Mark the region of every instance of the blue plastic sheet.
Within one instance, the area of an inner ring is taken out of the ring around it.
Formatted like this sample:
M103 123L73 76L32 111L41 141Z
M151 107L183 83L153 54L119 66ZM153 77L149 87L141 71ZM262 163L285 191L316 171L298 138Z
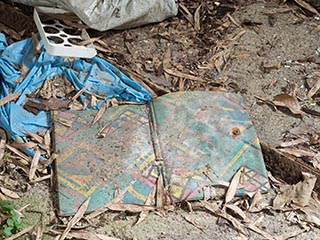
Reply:
M89 60L80 59L76 59L72 62L62 57L52 56L47 54L42 44L42 50L39 56L35 56L33 49L31 38L18 42L12 44L8 46L4 35L0 33L0 99L11 93L21 93L20 97L14 102L10 102L0 107L0 125L10 136L14 140L19 142L23 136L28 136L28 132L45 132L50 126L50 113L47 111L41 111L36 115L30 113L23 108L26 99L26 95L31 93L42 85L46 78L52 79L54 75L60 75L72 82L75 89L79 90L88 85L87 92L94 93L103 96L107 99L115 97L118 101L143 102L147 102L151 100L151 94L141 86L133 81L111 64L97 56ZM22 73L19 70L23 64L28 70L27 75L21 80ZM23 149L27 154L33 155L32 149ZM79 97L84 101L84 96Z

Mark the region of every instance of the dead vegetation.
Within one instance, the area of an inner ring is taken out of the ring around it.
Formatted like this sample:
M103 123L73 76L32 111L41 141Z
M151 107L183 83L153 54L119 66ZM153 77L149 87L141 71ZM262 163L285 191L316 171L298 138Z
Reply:
M256 28L261 23L248 20L240 22L231 15L241 6L235 1L187 1L179 0L179 15L173 19L146 27L142 30L133 30L99 33L91 30L94 37L89 41L80 43L85 45L92 42L99 52L99 56L118 66L133 79L150 91L154 97L173 91L201 90L228 91L242 93L246 91L234 81L220 75L228 68L230 60L250 57L250 52L234 52L239 40L249 28ZM284 136L283 142L278 146L278 151L298 159L302 163L317 170L312 173L302 172L303 179L296 184L288 185L277 180L270 173L270 181L276 194L262 195L259 191L252 196L235 197L235 191L241 187L241 171L237 172L228 186L222 186L225 190L225 198L214 201L207 199L201 201L185 203L187 211L205 210L218 217L218 221L226 222L237 231L241 239L249 239L248 230L256 232L266 239L288 239L320 226L319 199L314 190L320 168L320 157L319 153L320 141L319 131L307 125L299 125L289 130ZM51 182L54 171L48 166L56 159L51 147L50 129L44 134L32 134L12 142L3 130L0 133L0 199L17 199L34 184L42 181ZM90 198L81 206L76 215L70 218L58 219L52 227L44 226L40 223L35 226L29 226L19 233L7 239L15 239L27 233L30 239L41 239L44 233L52 234L58 239L117 239L87 230L95 227L96 218L108 211L118 211L138 214L137 224L143 221L151 211L164 216L177 207L160 204L154 207L120 203L116 193L114 200L102 208L86 216L85 214ZM320 102L320 71L314 71L306 76L306 85L304 89L293 83L288 86L284 91L267 99L255 95L256 100L269 105L276 110L284 110L284 114L319 117L320 113L317 107ZM84 109L83 104L77 99L86 89L76 92L72 85L62 76L55 76L52 80L48 79L37 91L29 95L24 107L35 115L41 110ZM274 213L284 212L289 222L299 225L300 230L280 235L275 235L260 227L264 214L254 221L251 217L253 213L264 213L270 211ZM292 12L304 18L320 14L314 5L302 0L282 1L281 5L264 11L272 20L272 15ZM261 67L264 73L295 64L302 64L309 61L319 64L319 53L306 59L298 59L290 62L264 63ZM21 40L25 33L1 24L1 30L11 37L11 42ZM113 99L103 104L91 124L95 124L103 114L107 107L120 104ZM97 95L85 94L91 105L97 105L104 98ZM0 106L17 99L20 94L9 94L6 98L0 99ZM185 220L199 229L203 230L203 226L186 216ZM35 153L33 157L28 156L21 149L32 148ZM265 86L266 91L277 83L274 81ZM22 76L28 72L21 65ZM159 189L155 189L153 195L161 194ZM313 31L320 32L319 23ZM40 102L34 101L35 97L42 98ZM48 160L42 162L42 157Z

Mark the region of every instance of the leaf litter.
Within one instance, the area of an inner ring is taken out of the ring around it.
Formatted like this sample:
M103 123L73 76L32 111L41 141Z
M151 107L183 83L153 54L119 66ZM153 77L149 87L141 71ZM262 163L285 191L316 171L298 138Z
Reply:
M148 71L158 71L178 84L180 90L205 89L211 89L222 85L215 83L210 87L210 75L214 69L221 74L225 69L229 60L235 56L232 51L238 39L247 32L243 30L230 37L225 42L220 40L208 51L211 55L209 62L199 61L198 67L193 68L194 64L180 64L176 62L178 53L173 45L165 45L167 50L163 52L162 67L151 66ZM210 200L199 203L201 207L229 221L244 239L247 235L246 228L257 232L268 239L286 239L306 231L306 229L275 237L259 228L259 221L253 222L247 216L248 212L262 211L271 207L263 201L265 196L258 192L250 198L245 200L234 196L236 191L241 185L241 172L239 171L233 177L229 187L225 185L226 191L224 202ZM38 154L32 159L26 156L19 150L23 145L6 144L5 141L1 141L0 151L4 145L11 153L6 160L6 164L20 162L15 168L23 168L30 180L43 179L51 178L50 174L42 174L43 166L39 166ZM205 23L207 19L214 17L215 6L210 6L206 3L197 3L188 2L179 4L181 13L191 25L194 31L200 34L208 30ZM149 211L158 211L155 207L147 207L143 205L132 205L126 206L119 202L115 201L98 212L83 218L88 220L96 217L101 214L111 210L140 213L141 219L145 219ZM66 238L116 239L86 231L77 231L71 230L83 217L85 206L79 210L78 218L72 218L64 232L54 232ZM295 96L285 93L276 96L268 102L277 107L286 107L294 114L305 115L306 113L301 106L301 100ZM174 86L165 87L161 84L155 83L149 79L144 79L145 72L133 67L127 70L152 91L154 96L176 90ZM309 144L311 139L299 138L289 140L280 147L284 149L290 147L299 147L289 150L282 150L295 156L315 158L312 150L301 148L301 145ZM51 99L51 101L42 101L42 105L31 105L28 109L50 109L58 103L54 100L59 95L59 91L54 90L54 84L45 84L42 91L43 99ZM44 148L48 150L46 154L50 156L49 147L51 143L49 131L43 136L36 134L30 134L25 143L36 149ZM112 49L105 43L104 38L100 36L82 44L94 43L99 44L98 50L103 52L107 58L112 59L112 54L115 53L122 57L125 53ZM181 22L172 22L173 26L168 33L156 35L163 39L167 37L172 38L176 34L172 42L183 42L183 37L179 31L183 30ZM232 23L239 27L243 24L229 14L227 20L214 19L220 24L218 28L221 35ZM312 191L312 177L309 177L307 187L303 184L291 186L291 189L302 189L310 195ZM308 99L316 99L319 88L317 82L309 91L307 95ZM303 0L294 1L301 7L312 13L316 13L311 5L307 5ZM267 14L277 14L294 10L293 8L283 7ZM319 221L312 215L304 214L306 221L312 224ZM289 202L303 204L311 200L303 199L298 200L287 196ZM16 100L18 95L2 100L2 104ZM97 122L103 114L102 110L93 118L93 123ZM190 218L185 219L196 227L203 228ZM136 55L130 63L141 60L142 56ZM286 191L279 191L278 200L286 195ZM156 195L163 195L155 190L149 200L154 199ZM79 93L70 98L75 105ZM198 203L191 203L192 208L200 207ZM132 43L131 55L135 53L135 47ZM300 211L308 212L305 207L300 207ZM191 32L189 38L196 38L195 34ZM23 234L32 230L31 228L25 230ZM211 42L217 39L205 39ZM239 57L251 57L245 54ZM64 108L71 107L65 103ZM246 208L244 203L250 201ZM189 44L186 40L185 47ZM152 61L152 66L157 61ZM85 92L85 88L79 92ZM159 203L159 207L164 205ZM285 205L290 205L287 201ZM279 68L277 64L275 69Z

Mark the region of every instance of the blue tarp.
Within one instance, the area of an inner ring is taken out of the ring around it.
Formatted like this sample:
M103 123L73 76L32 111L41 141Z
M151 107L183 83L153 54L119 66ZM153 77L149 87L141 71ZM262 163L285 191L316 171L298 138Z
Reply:
M41 51L38 57L34 53L31 38L14 43L8 46L4 35L0 32L0 100L11 93L22 93L16 101L8 103L0 107L0 127L6 130L12 139L19 142L23 136L27 136L29 132L45 132L50 126L50 112L46 111L41 111L36 115L27 111L23 108L26 98L26 94L30 94L36 89L40 87L48 77L51 79L56 75L62 75L71 82L77 91L88 85L87 92L94 93L103 96L107 99L115 97L118 101L143 102L147 102L151 100L151 94L138 84L130 79L115 67L103 59L96 57L89 60L80 59L76 59L72 62L62 57L52 56L47 54L42 44ZM20 81L22 73L19 70L23 64L28 70L27 75ZM30 149L23 150L31 156L34 152ZM85 96L80 96L83 101Z

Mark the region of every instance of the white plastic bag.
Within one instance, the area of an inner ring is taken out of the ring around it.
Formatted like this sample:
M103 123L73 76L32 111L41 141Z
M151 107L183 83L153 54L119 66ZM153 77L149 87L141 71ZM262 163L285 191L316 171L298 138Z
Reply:
M163 21L165 19L176 15L178 10L174 0L62 0L58 1L50 0L13 0L16 2L34 6L58 7L74 13L85 23L90 27L97 30L103 31L111 29L125 29L144 25L150 23Z

